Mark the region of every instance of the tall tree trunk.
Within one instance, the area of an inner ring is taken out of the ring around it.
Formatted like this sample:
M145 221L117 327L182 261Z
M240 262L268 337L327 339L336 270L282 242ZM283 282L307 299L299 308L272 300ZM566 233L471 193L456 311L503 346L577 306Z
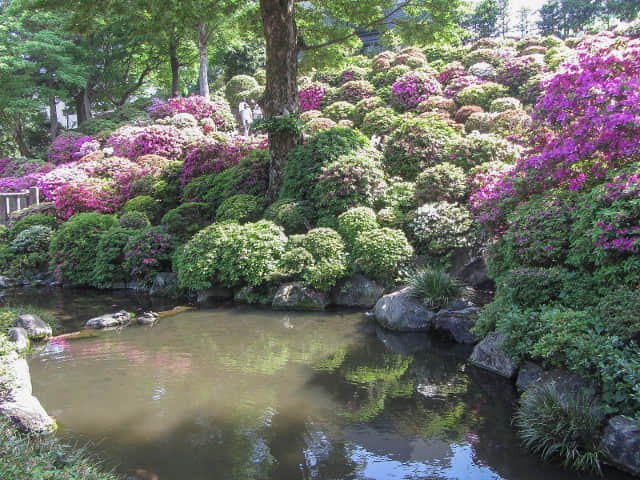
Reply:
M33 156L25 142L22 123L20 114L16 114L15 119L15 124L13 130L15 140L21 155L28 158L32 158Z
M260 0L260 4L266 42L266 84L263 105L266 118L298 114L297 65L298 55L297 32L294 15L294 0ZM301 142L301 136L290 133L283 133L279 134L269 133L270 162L268 191L270 198L276 199L282 185L282 174L289 151Z
M177 47L174 34L172 34L170 38L169 51L171 69L172 79L172 84L171 88L172 96L175 97L179 96L180 85L179 72L179 61L177 55Z
M206 25L203 23L199 25L198 36L198 45L200 62L199 73L199 83L200 95L209 100L210 96L208 81L208 41L209 33Z
M89 120L92 116L91 111L91 103L89 94L89 90L90 86L88 82L87 85L87 89L86 87L83 91L83 104L85 115L85 120ZM78 122L78 125L80 125L80 122Z
M49 108L50 114L49 112L50 120L50 131L52 142L57 137L58 131L57 109L57 105L56 101L55 96L51 96Z
M86 108L84 100L85 95L84 94L84 90L74 97L76 109L77 123L79 125L88 119L86 111Z

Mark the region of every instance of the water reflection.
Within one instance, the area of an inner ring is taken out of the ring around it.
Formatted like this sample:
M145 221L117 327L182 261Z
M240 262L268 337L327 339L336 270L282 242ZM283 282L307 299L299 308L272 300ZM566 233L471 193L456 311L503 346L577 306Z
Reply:
M62 434L76 440L99 442L101 454L122 473L133 475L137 469L155 472L161 480L180 479L455 479L572 479L577 477L537 461L521 450L509 427L511 385L492 376L486 378L466 365L467 350L455 348L420 335L404 336L376 330L360 315L310 314L288 315L247 310L190 311L165 319L152 328L134 327L89 338L54 342L30 360L35 393L63 427Z

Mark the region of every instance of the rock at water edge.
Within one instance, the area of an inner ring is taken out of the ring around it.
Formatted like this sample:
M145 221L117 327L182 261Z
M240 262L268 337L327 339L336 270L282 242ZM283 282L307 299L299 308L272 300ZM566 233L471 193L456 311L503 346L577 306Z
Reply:
M24 314L19 316L14 323L14 327L19 327L25 329L29 338L32 340L42 340L52 336L52 330L50 326L36 315L30 314Z
M640 475L640 421L622 416L615 416L609 422L604 433L602 444L608 451L607 458L607 462L621 469L629 472L635 475Z
M273 300L272 308L278 310L320 311L324 311L329 303L328 295L326 293L317 291L307 287L297 282L285 284L280 286L277 291Z
M504 340L504 335L496 332L491 332L479 343L475 347L470 357L470 362L479 367L490 371L507 378L513 378L518 370L518 363L503 352L502 347Z
M339 306L354 308L372 308L384 293L384 287L360 274L355 274L350 278L339 283L334 290L332 297L332 303Z
M8 330L7 335L8 339L14 343L15 347L18 352L23 352L29 349L30 345L30 342L27 331L23 328L19 327L14 327Z
M432 329L435 313L427 308L424 304L411 296L408 288L404 288L382 297L376 304L373 312L375 318L379 325L385 328L396 331L427 331Z

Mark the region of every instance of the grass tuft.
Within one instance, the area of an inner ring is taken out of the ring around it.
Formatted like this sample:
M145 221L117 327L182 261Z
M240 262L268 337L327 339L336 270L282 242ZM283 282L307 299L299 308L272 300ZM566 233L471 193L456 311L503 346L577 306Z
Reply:
M452 301L460 297L463 287L462 283L452 277L442 270L428 268L417 271L408 281L408 285L411 291L411 295L421 301L430 308L436 309L440 309L444 307Z

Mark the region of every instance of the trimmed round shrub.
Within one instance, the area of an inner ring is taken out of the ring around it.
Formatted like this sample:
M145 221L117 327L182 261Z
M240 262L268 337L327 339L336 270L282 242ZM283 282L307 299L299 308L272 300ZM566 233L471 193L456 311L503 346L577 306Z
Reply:
M311 253L301 247L292 247L287 243L287 249L283 254L278 262L277 273L285 280L294 280L301 276L305 269L315 263L315 261Z
M519 139L522 143L526 143L532 123L532 117L524 110L506 110L495 115L492 119L490 125L490 131L489 132Z
M352 253L355 263L363 272L367 276L371 278L389 281L394 279L402 266L410 260L413 254L413 249L402 231L385 227L361 232L354 238Z
M496 161L513 164L519 159L523 151L522 147L496 135L473 132L468 135L460 138L455 142L450 144L448 161L466 170L468 170L484 163Z
M399 209L400 211L407 212L415 209L418 205L416 202L416 184L413 182L405 182L396 177L389 180L386 188L382 194L379 203L386 207L391 207Z
M456 110L456 105L454 100L452 99L437 95L435 95L430 97L418 104L416 110L418 113L433 112L443 112L450 115L454 114Z
M353 110L351 115L351 119L356 127L360 127L366 115L375 109L384 106L384 101L379 97L369 97L361 100L356 103Z
M467 246L473 223L470 213L462 206L443 201L435 203L428 203L420 207L415 211L409 227L421 252L436 255L445 254L456 248Z
M375 211L368 207L357 207L348 210L340 215L338 217L338 231L348 244L353 244L356 236L360 233L379 228Z
M141 212L147 217L152 224L156 224L158 221L162 212L162 205L151 196L142 195L131 199L122 207L122 214L126 214L130 212Z
M131 146L126 155L129 159L134 160L142 156L150 154L159 155L171 160L179 160L183 158L188 141L181 131L172 126L164 125L152 125L138 130L131 142Z
M320 117L316 117L311 119L304 125L303 130L305 133L312 136L324 131L332 129L337 126L336 122L329 118Z
M465 76L466 74L466 70L463 64L458 61L454 61L445 65L440 69L440 73L438 75L438 79L442 85L447 85L453 80L458 77Z
M516 96L520 87L526 83L533 76L543 73L545 67L544 62L539 60L537 56L525 56L523 57L517 57L509 60L499 67L497 81L502 84L508 87L511 95Z
M471 115L479 113L484 113L484 109L482 107L475 105L466 105L468 106L463 106L457 110L454 117L456 122L464 124L471 116Z
M165 233L158 227L151 227L151 228L135 231L130 236L123 250L124 256L123 269L143 286L150 286L157 274L163 271L170 270L173 247L170 235Z
M346 83L339 88L338 95L340 100L355 104L361 100L373 96L374 92L374 86L365 80L355 80Z
M227 83L225 87L225 96L227 100L231 103L233 102L237 94L241 92L248 91L254 89L259 86L257 81L253 77L246 75L236 75L230 79ZM233 105L233 108L237 108L237 103ZM249 98L246 99L248 102Z
M432 95L440 95L442 92L442 86L435 77L426 73L419 71L412 71L403 75L394 82L392 88L395 103L402 109L412 109Z
M384 187L385 176L380 163L381 154L371 147L347 154L338 158L338 160L323 167L311 193L311 198L318 211L319 216L330 215L336 216L352 207L363 205L372 207Z
M166 227L167 232L175 236L182 241L187 240L206 225L211 217L211 210L209 205L205 203L195 202L187 202L168 212L162 217L161 224Z
M300 115L300 117L303 122L307 122L315 118L317 118L322 117L323 113L321 111L317 110L307 110Z
M258 286L268 282L277 268L279 260L285 251L287 240L281 228L265 219L255 223L249 223L242 225L235 223L215 223L198 232L176 256L175 267L180 285L192 289L202 289L216 285L231 288L243 285Z
M367 69L361 67L355 66L349 66L344 69L339 75L336 80L335 86L340 87L348 82L356 80L365 80L367 75Z
M322 167L337 160L341 156L355 150L361 149L370 145L369 139L357 131L339 128L335 128L317 134L305 144L295 148L289 153L288 160L283 172L283 184L279 194L281 199L292 199L305 200L310 198L310 194L321 171Z
M66 222L52 235L49 250L49 254L51 258L50 271L55 275L57 280L66 284L79 285L90 285L97 255L97 250L101 232L108 230L117 222L115 216L96 213L80 213L74 215Z
M428 63L427 59L424 53L417 47L408 47L401 50L395 55L391 61L392 65L407 65L413 69L417 69L426 66Z
M464 129L466 133L473 134L478 134L476 133L484 134L488 133L490 129L490 124L493 116L491 113L481 112L472 113L467 119L464 125Z
M130 236L135 232L131 229L116 226L101 233L98 244L94 270L91 279L91 285L97 288L111 288L115 282L125 282L129 281L133 278L124 267L124 249L128 242Z
M224 200L217 209L216 214L216 221L220 222L227 221L236 221L241 224L257 220L259 219L264 210L264 204L262 199L259 199L252 195L244 194L236 194Z
M468 179L463 169L457 166L447 162L446 162L427 168L418 175L416 182L416 199L419 204L442 201L447 201L453 203L463 201L468 193Z
M198 121L192 114L184 112L186 113L178 113L174 115L169 119L169 123L173 126L179 129L194 128L198 128Z
M543 92L543 87L542 83L544 79L544 74L538 74L540 75L535 75L528 79L525 84L520 86L518 90L519 96L523 103L529 105L535 105Z
M484 80L492 81L496 79L497 75L497 71L495 67L490 64L485 62L481 62L473 65L469 67L468 72L471 75L475 75Z
M457 99L459 92L468 87L484 83L484 81L478 77L474 75L464 75L453 78L450 82L446 84L446 88L444 89L443 96L450 98Z
M18 254L25 253L40 252L47 251L50 243L50 239L53 232L53 229L45 225L34 225L21 231L10 243L10 247L13 252Z
M397 79L411 70L411 68L405 65L398 65L392 67L387 70L376 75L372 80L372 82L377 88L386 87L386 86L391 87Z
M547 53L548 49L547 47L540 45L531 45L522 50L522 56L535 55L543 55Z
M118 220L120 227L130 229L141 229L151 226L150 222L146 215L142 212L138 211L130 211L121 215Z
M497 98L504 97L507 92L507 88L500 84L493 82L487 82L480 84L467 87L460 91L457 97L457 101L462 105L476 105L480 106L484 109L488 109L491 104L491 102Z
M351 115L354 109L354 105L348 102L344 101L338 101L326 107L324 110L325 115L332 120L337 121L344 119L348 119Z
M384 156L384 163L391 175L398 176L408 180L414 179L420 171L429 166L440 163L446 159L448 145L458 139L458 133L442 121L420 118L406 120L396 129L386 144Z
M47 226L54 231L58 225L56 218L52 216L44 214L35 214L24 218L15 223L8 232L7 239L11 242L23 231L37 225Z
M310 229L314 222L317 216L313 207L309 202L292 199L281 199L269 206L264 213L264 218L273 222L283 227L287 235L304 233Z
M334 229L321 227L311 230L306 235L293 235L289 240L288 251L297 248L302 248L312 255L314 262L305 266L300 274L303 282L310 287L323 291L329 291L337 282L347 274L347 255L345 245L339 234Z
M399 118L393 109L386 107L379 107L366 114L360 128L363 133L368 136L377 135L390 135L399 123Z
M469 52L468 54L463 57L462 62L467 68L475 64L480 63L488 63L495 67L497 67L500 63L499 59L495 57L492 49L484 48L480 48Z
M517 98L511 97L503 97L492 100L489 106L489 111L497 113L502 112L508 110L518 110L522 109L522 103Z

